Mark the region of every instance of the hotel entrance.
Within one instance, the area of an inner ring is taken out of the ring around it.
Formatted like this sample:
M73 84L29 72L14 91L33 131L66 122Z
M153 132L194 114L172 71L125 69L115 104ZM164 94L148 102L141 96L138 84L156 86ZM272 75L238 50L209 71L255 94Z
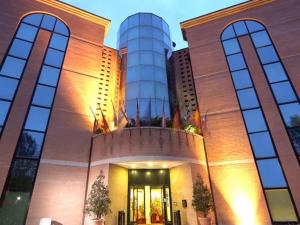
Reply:
M169 177L169 170L129 170L129 174L128 215L128 224L133 225L137 224L142 225L172 225L172 220L171 197Z

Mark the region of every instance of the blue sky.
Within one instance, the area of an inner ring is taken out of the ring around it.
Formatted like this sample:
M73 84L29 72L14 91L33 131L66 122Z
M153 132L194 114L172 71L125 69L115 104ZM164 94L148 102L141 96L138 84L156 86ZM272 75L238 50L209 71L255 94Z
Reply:
M222 9L245 1L247 0L62 0L65 2L111 20L111 27L108 35L105 40L105 45L116 48L117 33L120 23L130 15L139 12L150 12L160 16L170 25L172 39L177 45L175 50L187 47L187 43L183 40L179 23L186 20Z

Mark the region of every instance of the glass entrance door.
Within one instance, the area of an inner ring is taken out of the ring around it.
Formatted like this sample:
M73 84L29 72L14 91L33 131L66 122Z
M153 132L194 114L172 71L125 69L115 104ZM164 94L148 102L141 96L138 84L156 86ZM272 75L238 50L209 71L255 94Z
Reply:
M169 187L165 186L154 186L147 185L143 186L130 186L130 197L129 201L130 207L129 205L130 211L129 210L130 217L130 224L154 224L158 225L159 224L163 225L172 224L171 218L170 195Z

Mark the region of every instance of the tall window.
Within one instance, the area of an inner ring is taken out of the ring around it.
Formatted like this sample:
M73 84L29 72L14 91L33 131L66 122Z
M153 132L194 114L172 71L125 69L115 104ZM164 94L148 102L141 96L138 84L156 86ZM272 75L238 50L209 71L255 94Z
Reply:
M264 191L268 206L273 222L295 222L299 220L293 203L289 188L279 161L277 151L275 146L259 100L249 70L239 43L239 36L250 35L252 40L258 51L263 62L270 63L278 63L271 66L269 75L277 82L284 74L285 80L288 84L286 73L273 47L269 37L264 27L260 23L253 21L239 21L227 27L222 34L221 39L234 86L241 110L256 163ZM272 66L276 66L281 68L281 73ZM285 93L279 94L281 99L285 98ZM271 60L275 54L277 57L277 61ZM268 46L265 50L263 46Z
M1 121L5 121L13 98L16 93L18 84L22 76L27 61L38 32L41 29L51 32L51 37L48 46L47 51L42 64L28 111L16 149L4 190L1 197L0 206L0 225L24 224L27 213L41 154L53 103L69 38L69 30L63 22L53 16L42 14L32 14L25 17L20 24L10 48L2 66L0 82L1 89L0 93L1 99Z

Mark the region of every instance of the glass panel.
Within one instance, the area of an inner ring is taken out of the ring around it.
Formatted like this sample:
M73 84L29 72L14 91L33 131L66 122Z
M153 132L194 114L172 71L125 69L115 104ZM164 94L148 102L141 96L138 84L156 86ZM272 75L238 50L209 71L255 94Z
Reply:
M146 38L148 39L144 38L140 38L142 39L139 39L140 43L140 50L152 50L152 39Z
M140 72L138 71L140 71L138 66L134 66L132 67L127 67L126 82L129 83L134 81L138 81L140 76Z
M128 32L128 40L129 40L133 39L138 38L139 34L139 30L138 27L137 27L130 29ZM122 38L123 40L123 37Z
M141 71L140 76L140 80L146 80L150 81L149 80L153 81L154 77L154 67L152 66L147 66L143 65L140 67Z
M151 25L152 21L151 14L141 13L140 16L140 25Z
M32 104L37 105L48 107L51 107L53 99L55 92L55 88L42 85L37 85L34 96Z
M163 26L163 30L165 33L169 35L169 27L167 23L163 20L162 19Z
M138 95L142 98L147 98L147 99L151 97L154 97L154 83L152 82L142 81L139 83L140 91L140 95Z
M161 67L164 67L165 66L165 62L164 55L159 54L155 53L154 54L154 65Z
M294 146L296 151L297 155L300 156L300 119L297 122L297 126L299 126L299 127L291 128L288 129L288 131L292 140Z
M50 111L50 109L41 108L39 107L31 106L25 125L25 129L32 130L41 131L45 131L46 129Z
M272 84L271 87L272 89L276 99L278 103L283 103L287 102L296 101L297 99L293 90L290 84L290 82L286 81L287 82L283 82Z
M167 84L167 77L164 69L156 67L155 69L154 67L155 72L154 70L154 77L155 81L157 81Z
M238 70L246 68L246 66L245 62L241 53L236 54L232 55L231 55L227 57L230 69L232 71Z
M139 49L139 44L138 40L135 39L133 40L128 41L128 52L129 54L135 51L138 51Z
M128 100L135 99L139 97L139 83L137 82L133 82L135 83L127 83L126 92L126 100Z
M140 220L145 220L145 210L144 205L145 207L144 196L144 189L138 189L137 191L137 195L136 199L137 203L136 202L137 208L136 206L137 212L136 210L137 215L136 216L138 223L139 224L141 224L142 221Z
M13 42L12 46L10 47L9 54L13 56L15 56L26 59L28 56L30 52L32 44L26 41L21 40L17 39L16 38Z
M253 32L261 30L264 30L264 27L259 23L255 21L246 21L246 24L248 28L249 32Z
M274 63L266 65L263 66L266 73L268 79L270 83L286 80L287 80L286 74L281 63L279 61L278 63Z
M262 31L258 32L251 34L252 39L254 44L256 48L264 46L270 45L272 44L270 39L269 36L266 31Z
M161 100L165 99L166 101L168 98L168 89L167 85L165 85L161 83L156 82L155 85L155 95L156 97L161 99Z
M126 112L129 119L134 118L136 117L137 101L136 99L131 100L127 100L126 98Z
M33 42L35 38L36 34L38 30L36 27L22 23L21 24L17 32L16 37L19 38L29 41Z
M150 27L140 27L140 32L139 36L142 37L151 37L152 38L153 34L152 36L153 31L152 33L152 28Z
M25 192L30 191L32 190L32 186L36 172L37 168L37 161L35 160L20 159L16 159L14 162L11 174L11 177L10 177L8 190L11 191Z
M42 21L41 28L43 28L47 30L52 31L54 28L55 23L56 19L52 16L48 15L44 15L44 17Z
M226 55L228 55L240 52L241 51L239 45L239 44L236 38L232 39L226 41L223 41L223 44Z
M279 106L283 117L286 125L290 127L292 127L299 126L300 122L300 107L299 103L290 103L292 104L287 104L281 105Z
M57 34L54 33L51 38L50 45L51 48L54 48L60 50L65 51L67 45L68 39L68 37Z
M237 92L237 93L241 107L241 109L247 109L252 108L259 107L259 104L257 99L256 94L253 88L248 88L250 89L246 89L238 91Z
M265 64L277 61L279 60L277 56L277 54L273 46L266 46L268 47L264 47L257 49L257 52L261 61L262 64Z
M296 214L294 210L293 204L291 200L290 195L287 189L278 189L276 190L265 190L265 192L270 211L273 221L280 222L294 221L298 221L297 218Z
M152 25L160 29L162 29L162 19L160 17L153 15L152 16Z
M33 132L29 131L23 131L20 141L18 144L17 149L17 156L20 157L24 157L37 158L40 156L41 146L43 142L44 134L44 133Z
M40 78L39 77L39 82L40 84L44 84L54 86L56 86L58 81L60 70L56 68L44 65L41 71Z
M39 26L41 22L43 15L41 14L31 14L33 15L29 15L23 19L24 22L34 25Z
M4 75L16 78L20 78L21 75L23 71L26 61L21 59L16 58L8 56L7 56L3 65L0 73L3 75Z
M247 29L244 21L240 21L233 24L237 37L238 36L244 35L248 33L248 30Z
M153 50L159 53L164 54L164 50L163 43L161 41L153 40Z
M10 102L0 100L0 126L3 126L4 122L5 121L8 110L9 110Z
M57 19L57 23L56 21L54 32L59 33L64 35L69 36L69 31L67 27L66 28L65 24L58 20Z
M141 52L140 55L140 63L143 64L153 64L153 60L152 53L150 52Z
M12 100L16 90L18 84L18 80L4 77L2 76L0 76L0 97L1 99Z
M223 31L222 36L222 40L230 39L231 38L235 37L235 33L233 29L233 26L231 25L229 26Z
M48 65L54 66L60 68L62 65L64 54L63 52L56 50L52 49L48 49L47 54L45 60L45 62L44 63Z
M162 31L157 29L153 29L153 36L154 38L160 40L158 41L163 41L163 32Z
M135 16L130 16L129 19L129 27L138 26L139 24L139 16L137 15L133 15Z
M160 224L163 223L164 218L163 211L163 207L162 194L163 196L162 189L160 188L151 188L151 223L156 223Z
M264 118L260 109L254 109L256 110L251 110L243 111L243 113L246 125L248 132L249 133L263 131L267 130L267 129Z
M275 154L271 138L269 132L262 132L260 133L254 133L249 135L250 139L255 155L256 158L269 157L275 156Z
M257 164L261 179L262 179L263 187L266 188L286 187L287 186L282 171L281 167L278 161L278 159L268 159L266 160L257 160Z
M29 199L30 193L28 192L21 192L7 191L5 194L3 202L0 209L0 223L3 225L15 225L24 224L24 220L27 213L29 203Z
M245 88L252 87L252 84L248 70L246 69L247 70L242 70L230 73L232 74L233 81L236 89L241 89Z
M136 53L132 53L128 54L127 61L127 66L131 66L138 65L139 63L139 56L138 52L134 52Z

